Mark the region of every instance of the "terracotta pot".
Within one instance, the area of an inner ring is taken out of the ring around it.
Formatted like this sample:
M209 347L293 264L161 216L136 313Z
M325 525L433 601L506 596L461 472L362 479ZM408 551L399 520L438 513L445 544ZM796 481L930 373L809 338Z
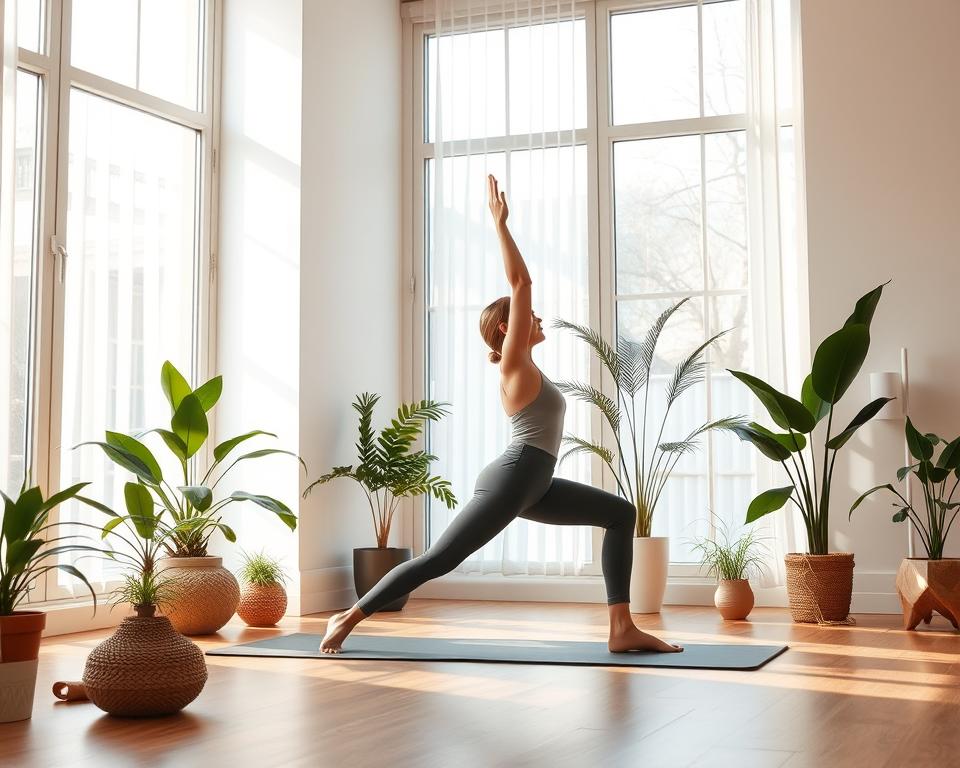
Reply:
M101 709L113 715L124 716L154 716L177 712L196 698L203 688L207 678L207 671L202 651L176 631L167 617L135 617L126 617L112 636L97 646L87 657L82 679L88 697Z
M177 631L185 635L202 635L215 633L227 623L236 611L240 600L240 590L238 582L231 572L222 566L222 557L172 557L159 560L157 566L160 573L177 581L176 597L163 607L163 611Z
M715 605L725 620L745 620L754 606L754 595L748 579L725 579L720 581L715 592Z
M832 553L824 555L816 555L791 553L785 556L788 595L791 614L795 622L810 623L842 622L848 618L851 603L854 565L854 555L850 553Z
M45 627L46 614L39 611L14 611L11 615L0 616L0 662L5 663L37 660L38 656L42 631Z
M354 548L353 553L353 567L355 588L359 599L368 592L379 582L382 577L396 566L412 558L412 549L391 547L382 548L373 547L369 548ZM409 594L404 594L386 605L379 611L398 611L402 609L409 598Z
M264 585L248 584L243 588L237 612L238 616L249 626L262 627L274 626L284 615L287 605L287 594L282 584Z
M657 613L661 610L666 584L669 559L669 537L633 537L633 557L630 592L631 596L629 609L631 613Z
M922 621L929 624L934 610L949 620L955 628L960 628L960 558L944 558L936 561L924 558L905 558L898 569L896 584L903 611L905 629L912 630Z

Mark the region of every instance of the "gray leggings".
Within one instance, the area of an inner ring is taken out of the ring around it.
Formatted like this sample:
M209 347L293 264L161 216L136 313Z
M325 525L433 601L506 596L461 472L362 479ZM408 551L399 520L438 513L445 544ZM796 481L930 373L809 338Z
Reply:
M557 460L551 453L529 444L513 442L503 454L486 466L478 476L474 495L430 548L419 556L397 565L357 602L365 617L426 582L451 571L500 532L517 517L550 524L599 526L605 528L601 560L608 604L628 602L632 562L635 510L632 503L619 496L588 485L552 476Z

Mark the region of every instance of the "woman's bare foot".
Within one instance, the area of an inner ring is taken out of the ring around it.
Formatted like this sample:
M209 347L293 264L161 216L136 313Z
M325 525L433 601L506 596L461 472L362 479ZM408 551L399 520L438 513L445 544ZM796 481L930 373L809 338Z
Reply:
M325 634L320 645L320 652L325 653L340 653L342 643L363 615L355 605L353 608L332 615L328 620Z
M651 651L663 653L683 652L683 647L668 643L642 631L635 626L631 626L611 632L608 641L608 649L614 653L620 653L632 651Z

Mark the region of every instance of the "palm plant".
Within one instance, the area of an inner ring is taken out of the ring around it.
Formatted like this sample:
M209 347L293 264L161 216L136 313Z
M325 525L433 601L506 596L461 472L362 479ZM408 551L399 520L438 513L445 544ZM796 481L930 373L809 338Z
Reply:
M237 541L235 532L221 520L224 509L231 503L249 501L274 514L292 531L296 528L297 518L285 503L265 495L236 490L225 498L214 501L215 488L239 462L277 454L293 455L306 470L304 462L293 452L275 448L263 448L239 455L226 464L237 447L256 436L277 436L273 433L258 429L227 439L213 448L213 462L203 472L198 466L197 455L206 444L209 434L207 414L217 403L222 391L222 376L216 376L193 391L182 374L167 360L161 368L161 386L171 409L170 428L154 428L132 436L107 430L104 442L90 441L77 445L98 445L115 464L135 475L174 523L161 543L169 555L180 557L206 557L209 539L218 529L230 543ZM174 487L164 476L159 463L149 448L139 439L151 433L159 435L181 470L182 482Z
M693 549L701 553L701 566L706 566L708 574L713 575L722 580L737 580L746 579L755 574L759 574L763 566L763 559L757 550L761 546L761 541L754 529L749 529L734 541L730 540L729 530L721 519L716 527L720 538L701 537L693 541Z
M400 405L395 419L376 436L371 425L374 408L380 397L376 394L364 393L357 396L352 406L359 413L359 437L356 447L358 451L357 465L337 466L306 487L303 496L307 496L315 486L324 484L336 478L347 477L357 481L365 493L374 523L378 549L387 547L392 520L400 499L429 493L452 509L457 503L448 481L429 474L429 463L438 458L422 450L411 453L410 449L421 433L426 421L437 421L449 412L442 407L449 404L426 400Z
M800 401L780 392L769 384L745 372L730 370L731 374L745 384L764 406L775 424L787 432L774 432L754 422L733 428L740 438L753 444L761 454L781 464L791 484L762 492L749 505L746 518L748 523L781 508L789 501L797 507L804 521L810 555L828 554L829 514L833 473L838 452L862 426L873 418L891 398L881 397L866 405L841 432L832 435L834 408L857 376L868 352L870 341L869 328L885 283L860 298L842 328L824 340L815 353L811 372L803 382ZM806 439L825 417L827 422L819 471L812 438Z
M651 376L658 341L670 317L690 299L684 298L661 313L640 343L619 335L616 350L591 328L559 319L552 325L574 332L575 336L588 344L610 375L617 390L617 398L613 399L589 384L573 381L561 381L556 384L560 390L598 408L612 431L616 451L585 439L569 434L563 437L562 444L571 448L559 458L559 463L577 453L591 453L600 457L613 473L621 494L633 503L637 510L636 537L651 536L653 516L667 481L682 456L698 450L700 436L712 430L730 430L743 423L742 417L729 417L702 424L678 441L663 442L663 434L673 406L686 391L704 379L708 364L704 358L706 350L729 331L722 331L701 344L676 366L666 388L666 406L659 424L648 424ZM624 453L621 431L625 426L633 448L633 459L629 466ZM648 436L658 435L652 450L647 454Z
M892 515L892 521L898 523L909 520L917 531L930 560L939 560L943 558L943 552L947 537L960 509L960 501L953 501L960 482L960 436L949 442L933 433L921 434L907 416L905 427L906 438L908 449L917 463L899 469L897 473L898 481L902 482L912 474L916 476L922 486L924 507L922 514L889 483L879 485L862 494L850 508L848 519L856 508L869 496L881 490L890 491L896 498L892 505L898 510ZM934 464L934 451L940 443L945 444Z

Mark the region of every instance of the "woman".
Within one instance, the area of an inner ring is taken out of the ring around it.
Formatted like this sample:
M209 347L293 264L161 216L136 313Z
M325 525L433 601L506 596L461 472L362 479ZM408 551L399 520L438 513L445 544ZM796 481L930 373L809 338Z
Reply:
M645 633L634 625L628 606L635 520L634 506L622 497L553 475L562 434L565 402L558 388L533 364L531 349L544 340L540 319L531 308L531 277L507 226L508 206L504 192L499 191L496 178L488 176L489 207L496 226L511 294L494 301L481 314L480 331L491 350L489 360L499 364L501 375L501 401L512 425L512 441L503 454L480 471L474 495L432 547L419 556L396 566L350 609L330 616L320 650L325 653L340 653L343 640L360 621L400 596L453 569L500 532L516 517L552 524L601 526L606 529L602 547L602 567L610 619L608 649L616 653L634 651L678 652L684 650Z

